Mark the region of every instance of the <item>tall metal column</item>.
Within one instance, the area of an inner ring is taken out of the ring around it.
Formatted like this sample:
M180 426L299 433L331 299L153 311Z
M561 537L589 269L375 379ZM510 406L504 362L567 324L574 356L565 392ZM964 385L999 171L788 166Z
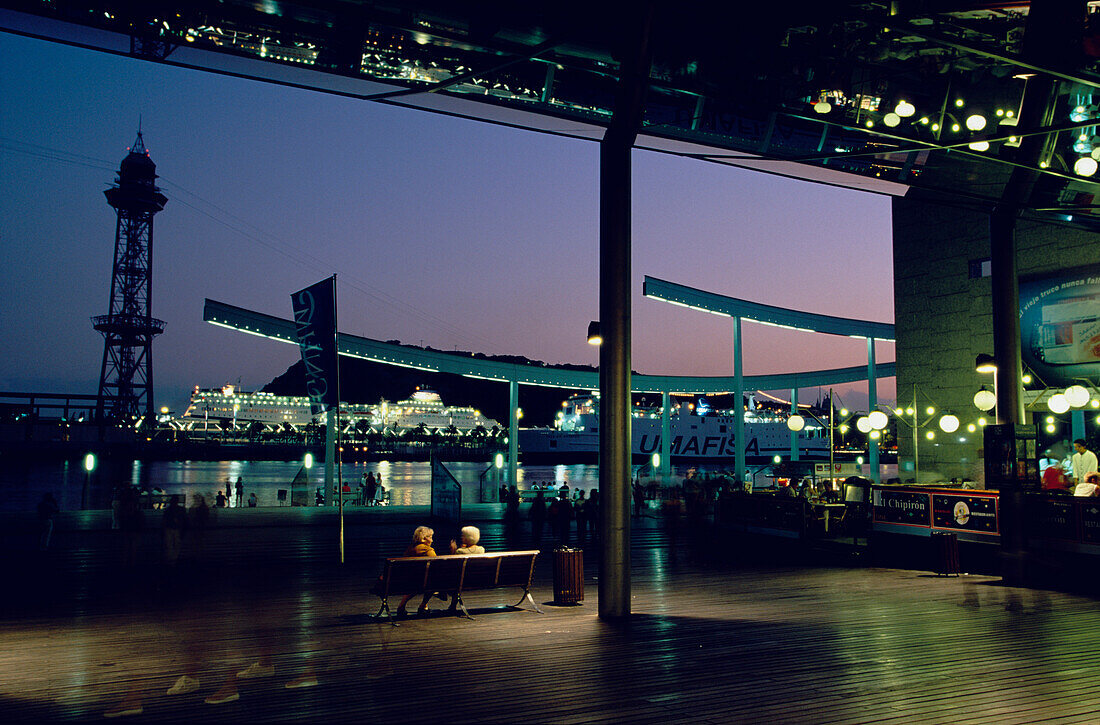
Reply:
M631 152L641 120L650 67L649 34L653 1L623 20L636 27L626 34L612 118L600 146L600 321L603 343L600 349L600 430L601 552L598 609L601 619L623 618L630 615L631 387L631 215Z
M735 414L734 429L736 447L735 460L737 479L744 484L746 472L746 448L743 403L744 389L742 359L742 318L734 317L733 353L735 398L734 405Z
M671 467L670 463L671 449L670 402L670 393L667 391L662 391L661 447L660 456L661 454L660 471L661 483L666 486L670 484L671 480Z
M874 338L867 338L868 360L868 414L877 408L877 381ZM879 461L879 447L878 442L868 437L869 468L872 481L877 484L881 482L881 475Z
M798 436L798 432L790 429L791 462L799 461ZM792 388L791 393L790 413L795 416L798 412L798 388Z
M1022 387L1021 340L1019 324L1019 294L1014 230L1017 214L1015 209L1000 207L991 214L990 225L992 315L994 346L994 357L997 368L995 372L997 401L996 408L997 423L1025 423L1025 414Z
M508 485L518 485L518 381L514 378L509 380L509 411L508 444Z
M991 298L994 357L997 368L995 375L997 424L1024 424L1026 419L1022 388L1021 339L1019 324L1019 297L1015 234L1015 225L1021 209L1029 205L1039 175L1036 170L1048 161L1053 151L1056 134L1031 134L1022 136L1015 160L1019 165L1014 167L1004 188L1001 199L990 215ZM1048 0L1042 3L1033 3L1028 14L1022 46L1022 55L1033 63L1053 67L1072 67L1077 62L1086 14L1085 3L1080 0ZM1022 583L1027 579L1028 560L1024 513L1026 504L1023 490L1015 487L1002 487L999 499L1002 554L1002 577L1010 584ZM1017 128L1024 133L1051 124L1059 103L1059 84L1051 75L1038 74L1028 79L1018 118Z

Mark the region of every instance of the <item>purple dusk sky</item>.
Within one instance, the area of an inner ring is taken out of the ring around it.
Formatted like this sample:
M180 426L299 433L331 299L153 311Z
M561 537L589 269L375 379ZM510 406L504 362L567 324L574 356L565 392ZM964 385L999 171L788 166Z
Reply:
M597 144L122 58L0 33L0 246L6 267L0 293L0 321L7 343L0 374L4 390L95 393L104 344L88 318L107 313L115 218L103 195L136 133L139 118L168 203L154 223L153 314L168 324L153 346L157 405L184 406L191 388L240 382L247 389L259 388L298 359L295 348L202 323L204 297L289 318L291 292L337 272L341 331L379 339L524 356L552 362L595 363L595 350L584 343L587 323L598 316ZM890 204L888 198L636 150L633 180L634 370L652 374L731 375L731 322L640 296L644 274L754 301L841 316L893 322ZM745 374L819 369L866 363L866 345L862 341L745 324ZM866 405L866 385L839 388L848 406ZM892 380L879 382L879 397L890 402L896 394ZM879 343L878 361L894 360L893 344ZM817 390L801 392L803 402L816 398Z

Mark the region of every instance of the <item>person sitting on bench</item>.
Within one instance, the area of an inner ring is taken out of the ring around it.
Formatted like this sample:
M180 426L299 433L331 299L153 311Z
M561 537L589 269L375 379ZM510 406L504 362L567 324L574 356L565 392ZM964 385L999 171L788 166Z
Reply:
M484 554L486 549L478 544L480 537L480 532L478 528L474 526L465 526L460 531L460 535L462 546L458 547L456 541L452 539L450 543L450 549L452 554L466 555L479 554ZM457 611L458 601L458 592L451 592L452 600L448 612L453 614Z
M405 551L403 556L430 557L438 556L432 547L434 530L426 526L419 526L414 530L412 541ZM406 594L401 601L396 613L399 618L407 615L406 608L407 603L415 594ZM427 606L433 593L425 593L418 609L418 615L425 615L429 611ZM440 599L445 599L447 595L440 595Z
M468 555L473 554L484 554L486 549L478 544L480 537L480 532L478 528L473 526L465 526L460 531L460 536L462 544L460 548L453 538L450 543L450 550L452 554Z

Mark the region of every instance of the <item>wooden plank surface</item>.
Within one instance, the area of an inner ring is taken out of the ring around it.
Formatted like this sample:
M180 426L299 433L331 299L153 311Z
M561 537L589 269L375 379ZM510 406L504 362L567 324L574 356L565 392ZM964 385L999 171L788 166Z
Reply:
M333 533L323 528L288 525L211 529L199 548L191 540L178 567L161 564L156 531L146 532L136 566L121 566L119 532L59 531L56 550L42 554L8 534L4 564L14 585L4 597L0 633L0 716L7 720L95 720L127 698L139 698L144 713L124 719L212 722L310 720L409 722L443 718L469 723L759 722L798 723L1100 723L1100 611L1091 597L1002 586L993 576L935 577L926 571L801 565L797 556L776 560L758 555L768 540L727 541L698 531L668 530L662 520L642 519L634 523L632 618L612 624L597 619L598 548L587 542L584 606L544 608L545 614L507 609L521 594L510 590L471 592L466 600L476 620L442 616L409 619L396 628L369 619L379 603L368 591L384 556L401 554L412 527L374 522L348 530L349 564L334 563ZM275 667L274 677L238 681L239 700L214 706L203 701L236 673L266 655ZM531 534L484 523L483 542L489 550L532 547ZM553 600L549 547L537 562L533 594L540 604ZM202 687L189 695L167 696L166 689L186 671L198 677ZM288 691L285 682L312 670L319 686Z

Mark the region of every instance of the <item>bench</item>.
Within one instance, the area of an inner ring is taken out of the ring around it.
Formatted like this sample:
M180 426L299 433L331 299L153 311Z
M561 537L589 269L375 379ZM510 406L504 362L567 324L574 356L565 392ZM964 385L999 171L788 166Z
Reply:
M535 558L540 554L538 550L462 555L445 555L433 557L398 557L386 559L382 574L372 591L381 598L381 607L374 617L392 619L389 604L389 597L413 594L448 593L455 597L455 605L464 617L472 619L461 597L464 592L505 587L522 587L523 595L513 608L518 608L526 598L538 613L542 613L530 594Z

